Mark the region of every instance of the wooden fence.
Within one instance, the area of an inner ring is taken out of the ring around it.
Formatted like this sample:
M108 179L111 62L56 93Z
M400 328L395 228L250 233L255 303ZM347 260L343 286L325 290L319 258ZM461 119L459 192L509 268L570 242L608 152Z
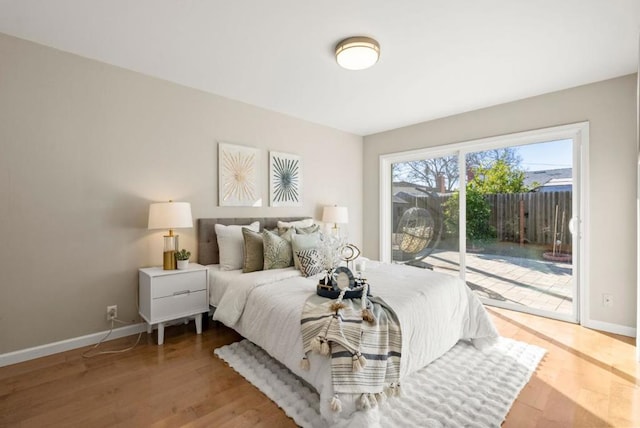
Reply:
M563 246L570 246L572 239L569 229L569 223L572 217L572 192L567 190L562 192L539 192L508 194L496 194L484 196L492 208L491 224L496 228L498 240L520 242L521 230L524 234L524 242L538 244L553 245L555 232L555 240L560 240Z
M572 216L572 192L568 191L561 192L537 192L506 194L493 194L484 196L492 209L490 224L496 229L498 241L520 242L523 232L523 242L542 245L553 245L555 232L555 240L561 240L564 251L569 250L572 239L569 229L569 223ZM430 207L432 212L444 212L443 204L451 197L442 195L430 197L410 198L406 194L401 197L409 203L394 206L394 230L396 230L400 218L405 209L413 206Z

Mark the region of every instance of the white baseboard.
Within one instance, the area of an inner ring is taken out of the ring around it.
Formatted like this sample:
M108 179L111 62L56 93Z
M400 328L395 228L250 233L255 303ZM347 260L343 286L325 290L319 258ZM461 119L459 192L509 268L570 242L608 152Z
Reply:
M86 346L98 343L109 331L105 331L43 345L2 354L0 354L0 367L18 363ZM108 339L108 341L146 331L146 323L137 323L139 324L130 325L114 329Z
M594 320L584 320L581 324L585 327L610 333L632 337L636 337L637 333L637 329L635 328L617 324L605 322Z

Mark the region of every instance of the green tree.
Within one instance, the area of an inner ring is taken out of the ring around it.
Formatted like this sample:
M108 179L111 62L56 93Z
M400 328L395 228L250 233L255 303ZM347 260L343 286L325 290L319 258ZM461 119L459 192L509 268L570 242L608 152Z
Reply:
M496 238L496 231L489 223L491 216L491 207L481 192L476 189L469 183L466 187L466 232L467 238L471 247L475 247L478 242L483 240ZM459 192L457 191L444 204L445 225L448 233L452 235L457 235L459 228Z
M467 238L473 248L479 241L496 238L496 229L489 224L492 208L484 196L489 194L506 193L517 193L529 191L524 183L525 174L513 164L504 159L498 159L488 165L479 165L471 169L471 177L466 186L466 226ZM459 195L456 191L445 204L445 222L447 230L450 234L457 234L459 222Z
M473 170L473 179L470 180L469 185L482 194L515 193L527 192L529 190L524 183L525 175L524 171L518 169L503 160L497 160L494 164L488 167L479 166Z

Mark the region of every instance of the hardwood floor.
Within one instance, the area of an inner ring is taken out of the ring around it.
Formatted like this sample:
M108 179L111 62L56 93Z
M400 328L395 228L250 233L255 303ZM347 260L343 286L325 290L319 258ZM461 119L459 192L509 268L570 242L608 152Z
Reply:
M591 330L572 324L495 308L488 308L500 332L504 336L540 346L549 350L535 373L514 404L502 427L526 428L531 427L614 427L627 428L640 427L640 364L635 361L635 339Z
M87 348L75 350L6 367L0 368L0 427L80 426L85 427L195 426L238 427L295 427L294 423L279 408L212 353L212 349L241 339L236 333L220 325L210 327L200 336L195 335L192 324L167 327L164 346L155 345L155 337L144 334L138 347L127 353L85 359L80 356ZM529 383L521 393L507 417L503 427L640 427L640 365L634 361L634 339L589 330L575 325L489 307L490 313L502 335L544 347L549 351ZM136 341L135 336L106 343L102 349L118 349Z

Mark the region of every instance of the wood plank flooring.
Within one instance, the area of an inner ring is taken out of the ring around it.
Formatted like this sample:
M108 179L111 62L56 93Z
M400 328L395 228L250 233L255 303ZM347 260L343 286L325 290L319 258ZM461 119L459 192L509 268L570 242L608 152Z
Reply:
M154 336L143 335L141 342L134 350L123 354L103 355L88 359L80 357L87 347L6 367L0 368L0 427L78 426L83 427L212 427L295 427L294 423L272 402L212 353L212 349L242 339L235 332L216 323L197 337L192 324L167 327L164 346L156 346ZM575 325L490 307L490 313L502 335L544 347L549 351L529 383L521 393L502 427L640 427L640 365L634 361L634 339L589 330ZM106 343L101 349L115 349L127 346L135 341L136 335Z

